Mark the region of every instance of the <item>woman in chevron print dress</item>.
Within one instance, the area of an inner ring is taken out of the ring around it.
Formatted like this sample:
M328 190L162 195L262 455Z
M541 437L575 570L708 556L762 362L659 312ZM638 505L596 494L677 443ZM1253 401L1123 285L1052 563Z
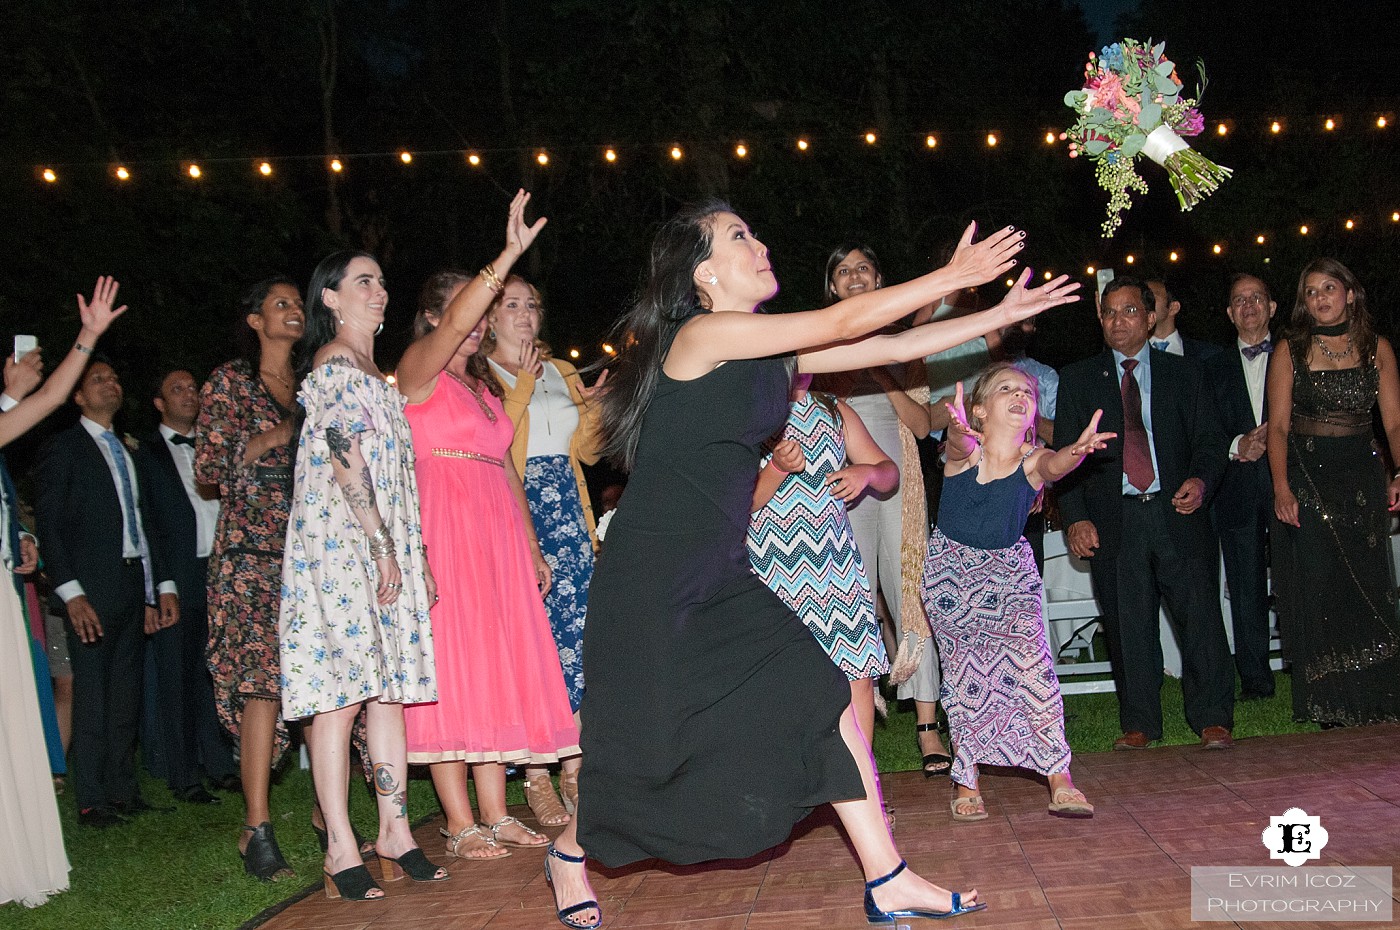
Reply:
M856 412L830 395L809 391L811 375L798 374L782 443L766 459L756 488L747 541L752 569L801 619L850 683L858 722L869 737L874 727L874 679L890 670L876 616L872 591L847 514L847 503L868 488L886 495L898 485L899 470L869 435Z
M1021 767L1046 775L1051 793L1050 814L1065 817L1092 817L1094 809L1069 777L1071 756L1064 732L1063 704L1046 637L1041 608L1042 581L1022 531L1033 504L1044 485L1064 477L1115 434L1097 433L1100 411L1073 445L1052 453L1034 443L1037 395L1034 378L1010 363L997 363L982 371L965 409L961 382L957 385L948 439L944 490L929 543L923 583L923 599L942 662L941 698L952 730L955 756L951 774L958 794L951 803L954 821L984 820L987 815L978 787L978 764Z

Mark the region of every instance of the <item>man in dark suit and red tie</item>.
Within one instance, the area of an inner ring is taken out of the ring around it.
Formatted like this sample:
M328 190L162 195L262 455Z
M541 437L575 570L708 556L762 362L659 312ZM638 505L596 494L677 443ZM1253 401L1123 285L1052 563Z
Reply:
M136 461L111 427L124 398L117 373L106 360L93 358L72 396L82 415L76 425L54 436L43 449L38 463L36 508L47 571L68 621L74 680L73 739L71 758L79 824L102 828L123 822L126 817L154 809L139 794L134 759L142 684L142 650L145 634L174 624L180 616L175 584L164 562L165 540L150 536L149 496Z
M1230 441L1227 465L1221 487L1212 504L1212 517L1220 538L1229 593L1235 650L1235 666L1241 681L1240 700L1265 699L1275 694L1274 678L1269 665L1268 530L1274 516L1272 485L1266 453L1265 382L1272 344L1269 325L1277 308L1266 283L1254 275L1238 274L1232 277L1226 313L1237 331L1237 344L1205 362L1221 422Z
M1142 749L1162 736L1161 688L1164 672L1157 617L1164 598L1181 640L1185 716L1206 749L1231 747L1235 688L1219 601L1217 542L1206 505L1225 469L1225 442L1199 362L1151 348L1147 343L1157 317L1149 288L1137 279L1118 277L1107 285L1101 299L1099 318L1107 348L1103 353L1062 369L1055 431L1057 445L1072 443L1099 408L1103 413L1099 428L1120 436L1061 483L1059 501L1070 552L1089 561L1095 593L1102 613L1119 702L1122 731L1114 749Z
M233 787L237 768L217 718L213 688L205 657L208 634L207 609L207 567L219 511L217 491L207 498L195 482L193 470L193 432L199 409L199 386L188 370L173 370L163 376L153 403L162 418L158 430L142 441L136 457L151 490L150 509L157 533L168 541L167 560L180 597L180 622L153 634L148 645L154 680L147 683L148 704L155 698L146 715L147 731L158 745L161 772L176 798L190 803L209 804L220 801L201 782L205 775L218 787Z

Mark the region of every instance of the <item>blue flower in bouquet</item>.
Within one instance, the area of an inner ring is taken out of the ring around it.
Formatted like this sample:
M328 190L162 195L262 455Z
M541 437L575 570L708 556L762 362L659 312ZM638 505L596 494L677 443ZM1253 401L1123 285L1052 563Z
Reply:
M1116 70L1122 67L1124 59L1123 54L1123 48L1121 44L1113 44L1101 48L1100 57L1103 62L1108 68Z

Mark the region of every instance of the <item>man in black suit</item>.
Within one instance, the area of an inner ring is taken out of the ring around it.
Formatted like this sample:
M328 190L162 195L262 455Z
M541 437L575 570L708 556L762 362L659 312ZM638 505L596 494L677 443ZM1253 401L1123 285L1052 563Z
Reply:
M1164 277L1146 277L1145 282L1150 291L1149 295L1155 305L1156 321L1150 341L1153 348L1172 354L1196 359L1203 362L1207 359L1222 352L1221 347L1213 343L1187 337L1177 329L1177 319L1181 310L1181 304L1168 289Z
M1225 443L1199 362L1150 348L1146 343L1156 321L1150 290L1136 279L1121 277L1109 283L1102 296L1099 319L1108 351L1062 369L1055 432L1059 446L1073 443L1098 408L1104 410L1099 429L1120 436L1063 481L1059 497L1069 551L1090 561L1091 575L1103 619L1118 696L1123 733L1114 749L1141 749L1162 736L1160 690L1164 673L1157 616L1164 597L1181 641L1186 720L1208 749L1232 746L1234 689L1219 600L1217 543L1205 504L1219 483L1225 464Z
M1220 538L1230 599L1235 650L1235 665L1241 681L1241 700L1263 699L1275 694L1274 678L1269 665L1269 611L1267 577L1267 530L1274 517L1272 486L1266 454L1265 384L1272 344L1269 327L1277 307L1264 281L1252 275L1238 274L1231 279L1230 296L1226 311L1238 334L1236 345L1205 362L1221 423L1230 439L1228 462L1220 490L1212 502L1212 516Z
M179 593L180 622L152 634L148 646L155 678L147 684L148 704L153 695L155 714L147 713L148 734L158 745L165 780L178 800L209 805L220 801L202 785L201 770L219 785L230 784L237 769L217 718L212 683L205 659L207 639L207 566L219 509L216 493L211 499L202 495L193 475L193 431L199 408L198 386L190 372L176 369L162 379L153 404L162 416L159 428L142 442L135 458L150 487L150 507L156 534L168 540L168 564Z
M146 527L151 526L143 476L111 425L124 397L116 372L108 362L95 358L80 380L73 398L83 415L77 425L54 436L42 451L38 466L37 516L49 576L68 621L74 688L72 763L79 824L110 827L130 815L153 809L139 796L134 758L142 683L141 657L144 634L175 623L180 613L173 578L165 571L163 539L147 537Z

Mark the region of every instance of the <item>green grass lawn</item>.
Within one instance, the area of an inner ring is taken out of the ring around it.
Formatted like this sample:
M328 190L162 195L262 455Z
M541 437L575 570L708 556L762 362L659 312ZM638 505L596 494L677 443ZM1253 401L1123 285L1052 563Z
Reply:
M145 815L126 826L105 830L79 829L70 793L59 799L67 849L72 866L71 889L39 909L27 910L17 905L0 906L0 924L9 930L178 930L234 930L265 909L318 882L322 857L309 825L310 773L289 767L273 789L274 824L282 850L297 872L297 878L268 886L246 877L235 849L243 810L239 795L226 795L219 806L175 805L161 783L146 779L142 789L151 803L177 807L173 813ZM1065 699L1069 741L1076 752L1108 751L1118 731L1115 695L1072 695ZM1237 705L1235 736L1242 737L1317 730L1316 725L1292 723L1288 677L1275 675L1278 692L1272 700ZM892 706L889 717L877 725L874 746L878 767L885 773L919 768L913 712ZM1180 683L1169 678L1163 692L1166 743L1190 743L1197 739L1183 721ZM409 813L414 822L439 810L430 782L423 773L410 786ZM352 792L352 817L364 835L373 836L375 820L372 798L357 787ZM508 799L511 804L524 803L519 781L509 783ZM440 845L427 847L428 856L440 858Z

